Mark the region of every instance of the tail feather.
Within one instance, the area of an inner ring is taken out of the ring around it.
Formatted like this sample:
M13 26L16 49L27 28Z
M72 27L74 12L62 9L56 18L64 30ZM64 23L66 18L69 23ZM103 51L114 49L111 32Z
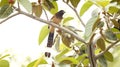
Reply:
M50 47L48 48L52 47L53 44L54 32L50 32L48 38L47 47ZM50 57L51 53L49 52L45 52L45 55L46 57Z
M51 33L50 31L48 38L47 47L52 47L53 43L54 33Z

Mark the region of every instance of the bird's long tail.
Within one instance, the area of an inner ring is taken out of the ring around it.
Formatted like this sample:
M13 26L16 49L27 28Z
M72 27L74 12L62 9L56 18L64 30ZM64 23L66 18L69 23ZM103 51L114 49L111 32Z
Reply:
M52 31L50 31L48 38L47 47L50 48L54 45L53 44L54 32ZM46 53L45 51L45 56L48 57L50 57L51 54L48 50Z
M52 47L53 44L54 32L50 32L48 38L47 47Z

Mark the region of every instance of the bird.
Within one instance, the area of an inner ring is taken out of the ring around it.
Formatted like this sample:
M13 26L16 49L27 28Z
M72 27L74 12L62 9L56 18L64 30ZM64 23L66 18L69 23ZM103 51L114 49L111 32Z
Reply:
M54 23L59 25L60 21L61 22L63 18L63 16L65 12L64 10L61 10L59 11L53 15L53 16L50 21ZM53 45L53 41L55 28L54 26L50 26L48 27L50 30L48 37L47 43L47 47L51 48ZM50 57L51 55L51 53L49 52L45 52L45 57Z

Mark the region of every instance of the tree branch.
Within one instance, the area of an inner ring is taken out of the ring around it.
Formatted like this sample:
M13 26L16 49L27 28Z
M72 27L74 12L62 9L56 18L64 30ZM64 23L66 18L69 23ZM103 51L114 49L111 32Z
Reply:
M17 13L15 14L14 14L8 17L1 21L0 20L0 24L4 23L4 22L13 17L20 14L21 13Z
M120 40L118 40L116 41L107 47L106 50L102 51L102 52L95 56L95 59L97 59L101 56L111 48L119 42Z
M62 27L61 27L58 25L49 21L47 21L43 19L36 17L23 11L19 10L19 8L14 7L15 10L19 12L15 14L11 16L10 16L4 20L0 22L0 24L1 24L7 20L19 14L22 14L31 18L38 21L48 24L60 29L61 30L62 30L72 35L78 40L84 43L84 44L88 44L86 42L75 33L66 28Z
M43 20L45 19L38 18L29 14L22 11L20 11L20 14L26 15L27 16L38 21L48 24L60 29L61 30L62 30L72 35L78 40L86 44L86 42L76 34L68 29L63 27L61 27L58 25L49 21Z
M95 50L93 41L96 34L94 33L91 37L88 44L87 45L87 52L90 63L90 67L96 67L97 64L96 63L95 54Z
M80 17L76 9L63 0L63 2L69 6L75 13L79 20L83 26L84 28L85 26L85 25L81 18Z

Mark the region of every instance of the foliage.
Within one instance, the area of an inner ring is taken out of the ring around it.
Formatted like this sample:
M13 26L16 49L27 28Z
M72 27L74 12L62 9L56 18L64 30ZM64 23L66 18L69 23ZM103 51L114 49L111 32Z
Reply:
M64 7L68 6L74 11L77 17L72 16L68 16L64 18L60 25L55 25L51 23L48 23L50 18L49 18L47 13L54 15L59 10L62 8L58 8L60 4L58 0L58 3L57 0L38 0L38 2L31 2L28 0L1 0L0 3L0 19L4 20L5 18L5 21L14 16L15 13L18 12L18 14L23 14L34 19L39 21L44 22L47 24L54 25L54 27L57 27L58 29L55 35L56 35L54 39L54 46L56 49L57 54L56 55L52 57L52 62L51 67L53 67L56 65L62 66L63 64L67 64L72 67L80 67L82 66L87 67L90 65L95 65L95 67L96 67L96 65L103 67L108 67L110 63L114 63L116 58L115 56L114 58L114 53L117 53L117 50L119 53L119 48L118 50L114 49L117 47L112 48L115 44L116 46L120 39L120 18L119 20L120 9L119 4L120 6L120 1L118 0L85 0L84 3L80 0L75 0L77 1L71 0L62 0L62 4L63 3L67 5ZM42 53L41 57L32 61L27 65L25 66L30 67L38 67L39 65L48 64L49 64L43 54ZM38 44L41 45L44 40L45 40L49 33L49 25L46 25L41 28L38 40ZM5 60L3 59L9 55L5 55L5 56L0 57L0 67L9 67L10 65L9 61L7 60ZM87 24L83 21L87 19L81 19L87 11L94 6L98 9L91 9L92 11L93 12L88 14L91 15L91 18L88 18ZM69 23L68 22L74 23L78 24L77 23L81 22L81 26L82 24L84 28L82 32L79 25L79 27L72 25ZM41 19L44 12L47 19L47 20ZM20 9L21 5L27 10L25 11L24 12L21 8ZM109 49L113 49L113 53L109 50ZM79 11L76 9L80 8L80 10ZM72 21L77 21L76 20L80 22L74 22ZM81 4L79 3L83 3L83 5L79 5ZM15 5L16 3L17 5L17 6ZM2 23L1 20L0 23ZM96 62L91 62L94 61ZM55 63L57 62L58 64ZM114 6L113 4L114 2Z

